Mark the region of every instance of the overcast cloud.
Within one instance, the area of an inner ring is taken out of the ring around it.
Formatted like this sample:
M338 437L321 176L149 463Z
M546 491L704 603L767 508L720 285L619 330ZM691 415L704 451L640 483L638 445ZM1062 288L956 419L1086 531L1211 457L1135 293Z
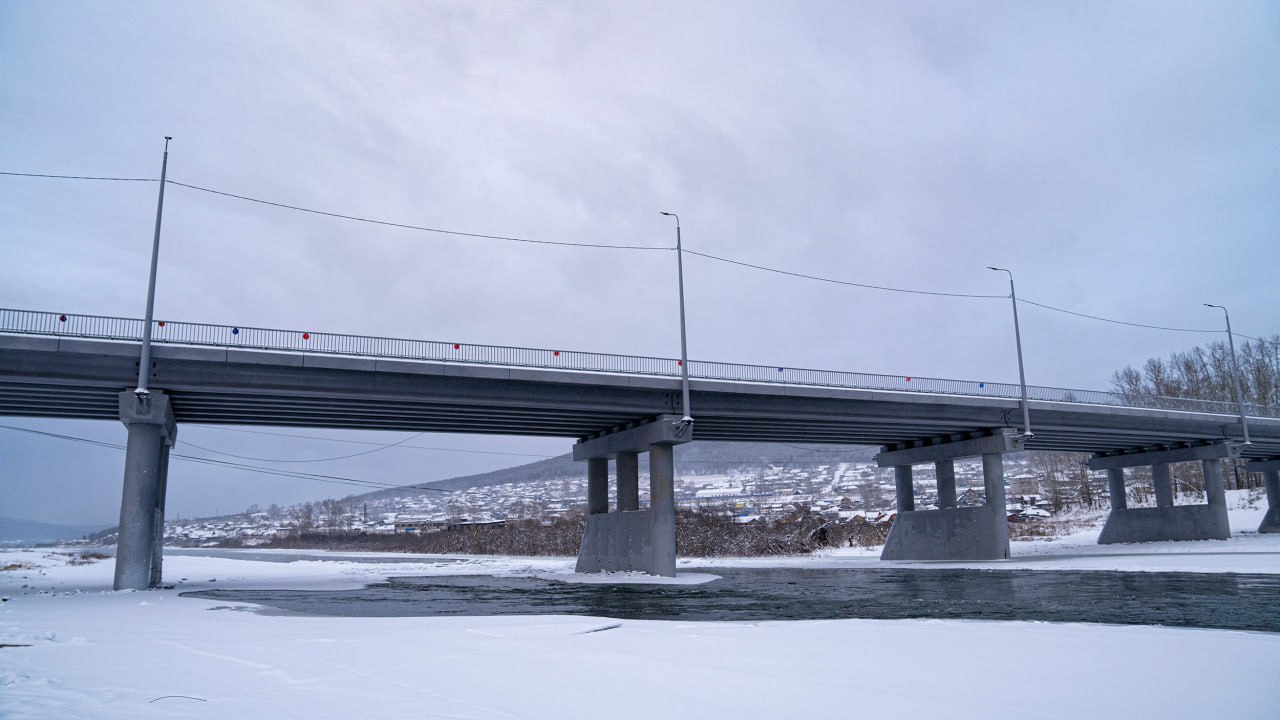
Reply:
M0 3L0 171L158 177L163 135L172 135L170 179L289 204L431 227L550 240L671 247L675 229L659 210L680 212L689 250L857 282L961 293L1003 294L1007 281L985 265L1013 268L1023 297L1076 311L1157 325L1215 329L1222 319L1201 302L1227 304L1239 332L1277 333L1280 196L1280 5L1248 2L876 3L348 3L256 2ZM674 253L552 247L435 235L290 212L174 186L167 192L156 316L194 321L666 356L679 354ZM698 359L1001 381L1017 378L1008 300L921 297L834 286L687 257L689 353ZM141 317L156 190L154 183L99 183L0 177L0 307ZM116 515L123 458L117 452L0 430L1 514L57 521L108 520ZM1026 307L1022 316L1029 383L1105 389L1113 370L1222 336L1137 330ZM188 515L346 493L347 488L175 464L169 508ZM514 463L519 457L395 449L341 463L306 464L305 470L415 483ZM337 455L354 446L184 426L178 439L245 455L299 459ZM545 455L568 450L566 441L425 436L425 446ZM119 423L4 421L122 443ZM328 437L391 442L404 434L333 432Z

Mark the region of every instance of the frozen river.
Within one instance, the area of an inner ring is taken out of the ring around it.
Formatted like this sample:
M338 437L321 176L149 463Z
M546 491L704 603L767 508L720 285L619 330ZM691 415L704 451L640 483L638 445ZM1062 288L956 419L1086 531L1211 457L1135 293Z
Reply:
M936 569L880 569L712 568L721 579L698 585L577 584L542 578L477 576L398 577L357 590L210 590L184 594L193 597L253 603L309 615L368 617L553 614L602 616L620 619L722 621L939 618L945 619L1020 620L1175 626L1280 632L1280 575L1217 573Z

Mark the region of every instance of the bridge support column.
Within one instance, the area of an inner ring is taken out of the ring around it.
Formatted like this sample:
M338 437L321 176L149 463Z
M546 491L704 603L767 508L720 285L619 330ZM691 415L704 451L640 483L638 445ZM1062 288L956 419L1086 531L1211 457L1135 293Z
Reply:
M1125 485L1125 477L1123 468L1107 468L1108 487L1111 509L1114 511L1127 509L1127 493Z
M1226 506L1225 493L1225 485L1222 470L1221 460L1217 458L1203 459L1202 464L1206 501L1209 506Z
M608 496L608 458L594 458L587 461L588 493L588 515L607 514L609 507Z
M1170 467L1168 463L1157 463L1152 466L1153 485L1158 507L1172 507L1174 503Z
M898 465L894 467L896 496L896 508L899 513L911 511L915 509L912 465Z
M938 505L939 509L957 508L956 483L954 465L954 460L946 459L935 461L935 473L937 485Z
M1255 460L1247 464L1245 469L1249 472L1259 472L1263 474L1267 501L1267 511L1258 529L1258 533L1280 533L1280 459Z
M1003 456L999 453L984 453L982 457L984 477L984 489L987 506L993 508L998 516L1007 518L1007 506L1003 468ZM1007 547L1007 526L1006 524L1004 538Z
M673 446L669 444L652 444L649 450L651 535L650 566L646 568L637 568L654 575L674 577L676 573L676 526L674 492L674 461Z
M635 452L619 452L616 457L617 483L617 510L622 512L639 510L639 454ZM653 458L651 453L650 462L652 468Z
M996 560L1010 557L1002 458L1004 453L1021 450L1026 439L1006 427L983 436L942 438L885 448L876 458L881 467L892 466L896 468L899 511L881 555L881 560ZM982 456L987 503L979 507L956 508L954 466L955 458ZM934 462L938 471L939 510L915 510L913 500L908 493L912 464ZM904 510L904 498L911 502Z
M169 449L176 440L177 427L167 395L153 390L149 395L139 396L130 390L119 394L119 415L128 432L113 589L144 589L160 585L163 538L163 523Z
M170 445L166 442L161 449L160 458L159 483L154 522L154 540L152 550L149 587L159 587L162 583L162 577L165 505L167 494L167 476L169 463Z
M675 575L676 556L673 446L692 440L692 429L676 415L663 415L651 421L581 440L574 446L574 459L588 461L589 495L591 491L590 473L594 464L607 464L609 458L616 458L618 478L618 506L616 512L608 513L607 500L602 510L589 512L576 566L576 572L635 571L670 577ZM639 452L649 452L650 484L650 507L640 511L638 499ZM589 509L595 507L589 497Z
M1091 470L1107 470L1112 509L1098 539L1099 544L1180 540L1230 539L1230 531L1220 459L1238 456L1238 448L1224 442L1163 449L1096 455L1087 463ZM1169 463L1200 461L1203 467L1207 502L1203 504L1174 506ZM1157 507L1128 508L1124 497L1123 474L1125 468L1151 465L1157 498Z

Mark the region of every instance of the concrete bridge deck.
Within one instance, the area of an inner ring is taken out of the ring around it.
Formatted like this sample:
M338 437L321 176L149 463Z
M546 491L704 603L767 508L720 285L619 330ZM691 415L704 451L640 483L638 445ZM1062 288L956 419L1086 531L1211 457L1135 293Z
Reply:
M158 585L168 457L182 423L278 426L575 437L574 457L587 462L589 517L579 557L580 571L636 570L674 575L675 547L672 446L693 439L882 445L879 464L894 467L899 513L884 554L897 559L997 559L1009 557L1002 455L1024 449L1090 452L1090 465L1108 472L1113 511L1102 541L1230 537L1220 470L1223 458L1246 458L1266 479L1273 522L1259 531L1280 531L1280 417L1249 417L1249 445L1235 404L1168 398L1128 399L1112 393L1029 387L1034 436L1015 433L1022 416L1018 385L697 362L690 363L693 424L687 423L676 360L177 323L159 323L149 362L149 394L132 392L141 356L141 320L0 310L0 415L122 420L129 430L115 586L141 588ZM1202 462L1208 504L1174 507L1167 487L1170 462ZM956 507L953 461L973 454L983 457L985 507ZM1125 504L1125 467L1152 466L1160 507L1129 510ZM933 462L939 481L939 508L916 510L911 466ZM638 507L638 455L650 453L650 508ZM609 462L617 463L618 507L609 511ZM1253 413L1274 415L1276 408L1253 408Z
M679 379L646 375L352 357L292 352L160 345L153 347L151 385L168 393L177 422L524 435L589 438L643 419L681 411ZM1019 424L1019 400L1012 398L692 378L698 439L902 445L924 438L957 436ZM117 396L137 373L139 343L0 334L0 415L118 420ZM1035 434L1026 449L1098 452L1241 439L1239 418L1232 414L1032 400ZM1280 455L1280 419L1253 417L1248 421L1253 444L1242 451L1245 457L1265 458Z

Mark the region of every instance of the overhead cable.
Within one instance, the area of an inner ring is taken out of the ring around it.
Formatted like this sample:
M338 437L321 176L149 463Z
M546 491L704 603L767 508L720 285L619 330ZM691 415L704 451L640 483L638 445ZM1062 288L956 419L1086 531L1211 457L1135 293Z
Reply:
M201 428L278 437L286 437L329 442L368 445L374 445L384 448L389 446L383 443L345 438L337 438L303 434L274 432L240 428L224 427L213 425L195 425ZM559 457L555 455L493 451L407 444L393 444L402 448L435 451L502 456L521 457L544 459ZM183 442L189 444L188 440Z
M789 448L818 453L843 453L847 454L865 450L867 446L850 446L853 448L838 448L834 449L828 448L810 448L783 442L776 443Z
M268 468L221 460L177 453L171 453L170 458L205 464L228 467L251 472L327 483L369 488L377 490L417 490L427 492L451 492L448 490L417 485L398 485L341 476L306 473L280 469ZM87 438L7 425L0 425L0 429L22 432L118 450L126 450L124 445Z
M175 181L167 179L166 183L193 190L294 211L390 227L455 236L544 245L642 251L670 251L676 248L667 246L620 245L534 239L521 237L476 233L400 223L297 206ZM714 261L786 276L838 285L889 292L931 296L973 299L1007 299L1009 295L962 293L901 288L849 281L780 269L686 249L685 253ZM1018 302L1053 311L1102 322L1140 328L1187 333L1214 334L1221 330L1173 327L1119 320L1070 310L1022 298ZM0 175L26 177L106 181L159 182L154 178L67 175L0 171ZM1241 337L1261 342L1270 342L1239 333L1235 333Z
M745 262L691 250L685 249L684 253L716 261L782 275L840 285L891 292L934 296L987 299L1007 299L1009 295L975 294L909 289L875 285L842 280L784 270Z
M171 453L170 457L198 463L228 467L258 473L335 484L347 485L378 490L414 490L434 492L451 492L443 489L427 487L420 485L398 485L347 477L300 472L273 468L268 468L221 460L175 453Z
M357 453L323 458L307 459L280 459L245 456L214 449L194 443L189 440L184 440L184 444L212 453L245 460L279 463L301 463L324 462L347 459L371 454L402 445L426 433L424 432L417 432L399 441L387 444L382 444L377 447Z
M465 237L545 245L627 250L642 250L671 251L674 247L663 247L572 242L568 241L539 240L520 237L474 233L400 223L313 209L236 194L170 180L170 184L190 189L265 205L318 215L396 228Z
M10 172L0 171L0 175L11 176L43 178L106 181L147 182L158 182L158 179L150 178L114 177L66 175L32 173Z
M1222 332L1222 330L1198 329L1163 326L1139 323L1112 319L1069 310L1033 301L1023 298L1019 298L1019 302L1062 313L1099 321L1127 326L1170 331L1208 334Z
M168 179L169 184L223 196L276 207L325 216L405 229L467 237L550 245L644 251L660 250L667 251L676 249L668 246L664 247L570 242L566 241L538 240L514 236L492 235L450 230L400 223L307 208L188 184ZM784 275L855 287L885 291L949 297L1004 299L1008 295L986 295L919 290L888 287L827 278L772 268L685 249L686 253L717 261Z

